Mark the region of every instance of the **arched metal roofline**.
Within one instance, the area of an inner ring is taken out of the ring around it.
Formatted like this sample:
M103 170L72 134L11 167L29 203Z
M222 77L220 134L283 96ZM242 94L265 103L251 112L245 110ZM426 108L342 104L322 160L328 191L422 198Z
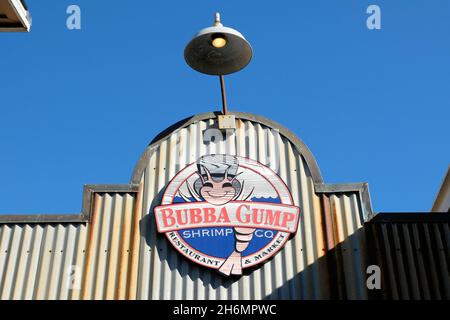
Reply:
M261 116L248 113L230 111L226 114L233 115L238 119L246 120L256 122L273 129L277 130L282 135L293 143L298 152L302 155L305 160L312 177L314 184L322 184L323 180L319 168L315 159L310 151L304 142L300 140L297 136L288 129L273 121ZM174 132L187 127L193 123L209 119L214 119L222 113L219 112L210 112L196 115L184 119L172 125L160 133L155 137L142 155L134 169L130 184L139 184L144 171L154 147L167 138Z

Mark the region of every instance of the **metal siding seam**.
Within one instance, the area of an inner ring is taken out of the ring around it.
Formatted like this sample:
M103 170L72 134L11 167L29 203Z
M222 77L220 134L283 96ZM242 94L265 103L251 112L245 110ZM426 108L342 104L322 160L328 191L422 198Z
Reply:
M32 253L36 256L35 277L34 286L31 299L37 299L41 274L40 270L42 262L42 256L45 252L44 251L45 229L45 227L40 225L36 225L36 235L40 235L35 237L39 239L39 246L35 247L36 249L34 253Z
M350 251L354 261L355 273L355 278L354 280L357 288L356 299L367 299L367 290L365 278L366 275L365 264L363 253L365 250L366 246L364 237L364 233L362 229L362 223L360 220L361 204L360 206L359 198L356 193L352 193L349 198L351 207L351 210L346 214L350 214L352 218L352 232L350 236L353 241L352 250Z
M364 253L366 254L365 261L365 266L374 265L378 265L381 270L381 286L382 290L367 290L367 300L378 300L381 293L386 290L386 286L384 282L384 275L382 263L380 258L378 244L376 240L375 229L373 224L368 223L364 226L363 233L364 231L365 244ZM365 279L366 284L368 279ZM373 254L368 255L369 252Z
M181 147L182 143L180 133L185 130L183 129L170 136L170 143L168 163L168 172L169 180L173 178L178 171L179 171L178 164L180 160L180 155L182 151ZM181 275L178 271L180 263L179 259L179 255L175 255L171 254L169 258L170 262L168 266L176 266L176 268L173 268L171 274L171 290L166 293L167 299L180 299L180 284L182 281Z
M260 146L258 149L261 163L275 169L276 173L286 182L288 182L286 178L287 175L286 170L286 157L285 146L280 136L275 137L271 134L273 138L273 144L268 142L268 137L266 137L266 132L268 135L268 130L263 129L260 124L257 124L258 129L257 133ZM288 289L283 284L286 277L286 271L284 267L283 260L286 254L286 246L275 255L271 261L272 275L272 293L271 295L273 299L282 299L287 295ZM278 154L279 158L279 163L284 165L275 166L270 161L271 159L267 157L268 152L270 154ZM267 145L267 151L265 150ZM267 160L267 159L269 159L269 164Z
M179 171L187 165L186 161L187 151L187 137L186 139L187 132L185 128L182 128L177 134L177 145L175 157L177 160L175 163L174 174ZM182 299L183 295L183 290L185 282L185 278L184 273L186 265L184 259L180 259L177 263L177 271L175 275L174 274L175 288L173 294L173 298L178 300Z
M390 250L383 255L382 253L385 248L386 241L382 241L379 235L381 231L381 227L380 224L370 223L370 221L368 225L367 223L367 228L371 228L370 229L376 252L376 259L373 260L374 264L378 265L381 270L381 289L382 289L380 293L384 299L398 299L397 288L395 282L391 283L390 280L392 276L392 273L387 265L386 260L391 258L386 256L386 254L390 254ZM365 253L369 256L369 251ZM372 292L372 294L377 294L377 292ZM369 250L370 246L365 249Z
M407 279L406 274L407 273L404 264L402 254L401 255L402 250L397 227L396 223L389 226L391 228L393 237L396 260L397 270L398 270L397 274L400 281L400 290L402 299L410 299L409 288Z
M248 137L246 150L249 152L244 156L254 159L260 162L265 162L265 151L264 153L265 143L259 138L258 129L262 131L262 128L256 124L249 122L246 124L247 130L245 136ZM264 276L264 280L266 284L264 295L265 297L270 296L268 297L274 298L272 296L275 292L276 282L275 284L275 279L272 275L272 271L273 259L265 264L263 272ZM273 152L275 152L276 146L275 145L269 146L269 151L272 147Z
M170 249L169 245L167 241L161 237L161 242L162 251L160 251L160 256L162 259L162 267L161 271L164 282L164 288L161 289L159 298L165 300L170 299L170 293L173 291L171 277L171 271L169 265L170 261L173 256L173 252L169 251ZM169 138L164 145L166 147L161 150L162 159L164 160L164 170L165 174L162 176L160 176L159 185L159 189L162 190L165 186L167 181L169 181L170 173L169 175L171 149L170 145L173 138L175 134L172 134Z
M63 226L60 224L55 226L55 233L52 245L53 249L52 249L51 257L52 255L51 264L52 269L49 275L48 293L46 299L53 300L57 299L58 290L60 285L63 271L62 270L61 261L62 263L61 254L61 250L64 246L64 242L65 234Z
M14 278L14 284L12 288L12 299L16 300L21 298L22 292L25 281L26 268L28 260L28 254L26 254L27 250L26 249L30 241L30 237L29 233L27 229L28 225L21 225L21 240L17 256L15 259L15 269L16 275Z
M333 235L333 227L331 215L330 202L330 198L325 194L321 195L322 204L321 213L322 211L323 233L325 238L325 244L326 244L324 257L325 261L325 270L323 270L324 283L324 287L326 291L326 295L323 296L324 299L331 299L338 296L338 289L336 269L336 262L335 241Z
M143 274L140 281L143 281L144 287L141 298L144 299L158 299L158 294L159 288L158 283L162 286L165 284L161 283L161 278L159 274L159 262L158 264L159 254L158 235L156 230L156 226L153 222L154 217L152 212L149 211L152 205L149 200L157 196L158 191L157 186L157 178L161 169L157 164L160 152L160 147L152 154L147 172L145 176L144 193L144 200L145 198L143 216L144 218L147 214L149 218L145 220L146 223L145 228L151 251L145 252L145 259L140 267L142 271L139 272ZM144 238L141 240L143 244L146 240ZM146 281L147 276L148 277L150 272L150 278ZM146 246L142 245L143 251Z
M8 292L10 289L11 285L8 280L9 269L8 267L11 256L10 254L11 242L14 236L13 231L14 226L12 224L11 226L3 225L2 228L2 234L3 238L0 244L2 247L2 251L0 257L1 258L0 263L0 272L1 270L0 277L0 300L6 300L10 298Z
M117 245L118 255L117 276L117 280L116 285L114 289L114 295L115 299L119 300L123 300L126 298L127 288L127 275L130 253L131 229L131 212L130 206L132 206L135 199L128 194L125 194L123 199L122 208L123 212L122 213L121 226L117 236L118 241Z
M44 244L44 249L41 254L42 259L43 263L40 267L40 286L39 284L40 291L39 295L40 299L48 299L49 277L51 275L53 267L51 262L53 257L52 253L54 241L55 228L53 224L52 225L48 225L44 227L44 239L43 246Z
M55 236L53 245L52 256L52 271L49 278L50 278L48 293L47 299L52 300L58 299L58 292L60 291L60 287L64 273L62 263L62 256L64 245L66 233L64 229L63 225L59 224L55 226Z
M308 277L308 273L307 269L308 263L306 253L307 249L306 244L306 233L305 231L306 227L305 218L306 214L307 198L303 191L304 191L303 186L301 182L303 179L304 169L303 162L300 156L296 156L296 161L298 170L296 174L297 183L298 189L297 193L301 195L301 200L299 204L303 214L300 216L298 229L297 233L294 238L294 246L295 244L297 254L296 259L297 264L296 266L296 270L299 275L298 280L299 287L298 290L298 299L308 299L310 289L307 281Z
M235 300L242 299L240 293L241 289L242 277L236 281L232 281L231 286L230 284L226 299L229 300ZM211 284L217 280L217 275L214 270L209 270L206 275L207 293L208 299L214 299L216 296L215 291ZM225 139L217 141L211 142L211 144L216 145L216 153L223 154L227 152L227 146L232 139L225 136ZM215 122L212 118L209 122L209 125L213 128L215 124Z
M343 242L344 234L342 222L340 216L340 205L338 196L334 194L330 194L330 201L332 218L334 230L335 248L334 250L335 254L336 268L338 288L339 290L339 299L347 299L346 275L344 271L344 254Z
M69 223L63 224L59 227L62 227L64 234L64 242L62 247L59 252L61 255L61 262L60 275L59 280L57 298L55 299L62 300L67 300L69 295L68 284L69 276L70 278L69 268L72 264L71 254L70 254L73 249L74 245L74 240L73 225Z
M450 247L450 235L449 224L447 223L442 225L443 230L445 237L443 235L442 240L442 242L445 243L444 254L446 258L447 264L447 268L443 270L444 274L444 277L446 277L446 284L447 292L446 290L447 298L448 299L450 299Z
M97 261L96 262L97 248L97 236L99 233L101 222L101 218L100 214L102 205L102 197L98 194L94 194L93 199L94 202L92 212L91 218L91 222L88 228L88 233L87 246L84 270L83 277L83 283L82 290L81 299L92 299L92 296L94 288L93 282L95 278L96 268L95 268Z
M5 295L4 293L6 290L5 279L7 272L7 264L9 256L8 251L10 240L11 239L10 235L12 226L7 225L1 225L0 228L0 299L5 299Z
M111 225L109 229L110 235L110 240L109 244L107 248L109 256L107 257L108 261L107 268L105 273L106 279L106 288L104 296L104 299L109 300L117 299L116 290L118 286L118 278L119 272L117 271L117 267L120 266L120 262L122 255L120 251L119 240L121 235L124 210L123 209L124 204L123 201L123 196L120 194L115 194L113 198L114 199L112 207L109 215L111 215Z
M439 274L441 275L442 287L443 285L445 295L447 299L450 299L450 286L449 267L447 264L446 258L444 252L444 248L438 226L435 222L432 225L433 231L436 241L436 245L435 250L437 251L437 255L439 260Z
M364 266L363 259L361 255L361 248L363 245L363 237L360 228L361 224L359 220L358 199L355 193L349 193L347 197L345 197L347 206L346 211L346 222L348 226L348 234L349 242L348 255L351 261L353 272L352 282L354 283L354 294L353 299L367 299L365 290L364 271L363 272Z
M120 239L118 245L117 243L120 258L119 259L117 281L117 285L115 289L115 296L117 300L122 300L126 299L127 295L127 291L128 283L127 277L129 268L129 262L131 254L130 249L130 244L132 235L131 231L132 227L131 223L133 206L135 198L127 193L123 202L123 213L122 224L120 232Z
M325 252L325 241L323 231L323 224L321 211L322 209L320 202L320 198L314 193L314 185L313 181L309 178L309 188L308 193L312 199L308 200L312 203L313 208L312 212L314 220L315 236L315 241L316 252L315 261L314 265L316 273L314 278L315 280L315 299L323 299L324 293L327 291L322 289L328 285L322 283L327 280L325 276L327 268L324 260L323 260Z
M265 296L263 292L265 288L261 286L261 279L265 278L261 268L253 272L249 276L245 276L244 285L247 284L249 292L248 293L250 298L255 299L263 299ZM237 119L237 126L236 133L233 138L233 143L235 144L235 148L234 155L247 156L247 151L245 139L246 125L243 121Z
M116 299L121 300L126 299L128 286L127 275L128 277L128 270L130 270L131 242L131 236L135 234L131 232L131 220L133 216L134 207L135 205L136 195L124 194L123 199L123 205L121 209L123 210L122 217L122 223L120 233L120 239L118 245L119 249L119 262L117 267L118 269L117 282L115 290L115 295Z
M423 258L423 251L420 242L419 233L417 228L417 224L412 224L413 243L414 253L417 260L417 264L418 274L420 282L420 286L422 290L424 299L429 300L431 299L429 284L427 277L425 266Z
M86 271L85 258L86 258L87 246L88 224L81 224L77 229L77 242L75 256L74 265L78 267L80 271L79 277L80 277L78 285L80 286L71 290L71 299L75 300L79 300L81 297L83 286L83 278Z
M161 237L161 241L160 242L162 249L160 252L160 256L162 261L161 276L165 284L163 288L161 288L159 298L165 300L170 299L170 292L172 291L171 284L171 271L169 265L170 257L175 252L169 251L171 249L167 241ZM168 142L163 143L164 148L161 148L160 157L160 165L163 165L164 172L165 174L160 176L158 189L161 190L165 187L166 182L169 181L170 151L170 139L175 135L171 135ZM161 163L162 159L164 163Z
M299 156L299 164L301 165L299 187L300 185L300 193L302 198L303 218L304 229L302 231L304 235L303 251L305 264L304 266L304 270L302 270L302 274L304 274L303 280L305 287L303 293L305 294L304 299L313 299L315 294L314 287L313 271L311 268L315 260L314 248L313 227L312 215L311 212L312 210L308 194L308 180L304 173L305 171L301 157Z
M71 253L73 251L76 244L75 241L74 231L75 227L71 224L62 225L65 234L63 246L61 249L61 275L59 281L59 291L56 299L61 300L67 300L69 296L69 289L68 282L70 275L68 266L69 268L72 264Z
M39 281L36 299L41 300L49 299L48 298L49 275L52 273L52 266L51 262L52 258L52 252L54 240L53 241L54 233L54 225L47 225L44 227L43 248L41 254L39 270Z
M433 246L431 242L429 227L429 224L423 224L425 242L427 255L427 259L428 263L430 266L430 273L435 284L434 289L435 287L435 298L440 299L442 298L441 294L442 294L439 288L439 283L438 268L437 268L435 259L434 254Z
M158 250L156 240L156 233L154 224L149 220L153 218L153 213L148 212L151 205L149 201L150 196L155 194L156 182L156 149L149 161L149 167L145 170L143 180L140 184L143 184L143 192L142 199L143 203L142 218L144 223L143 230L145 236L140 239L141 247L140 252L138 280L139 285L138 294L138 299L153 299L153 291L155 281L160 281L156 277L154 270L155 261ZM148 249L147 249L146 242L148 243ZM144 218L148 215L147 219Z
M111 195L106 192L103 196L103 206L101 212L101 218L100 231L98 235L97 256L96 266L97 270L94 282L94 294L93 298L96 300L105 299L106 288L107 282L106 274L108 266L108 262L109 254L108 252L111 223L111 212L113 204L113 199Z
M262 278L261 270L255 270L252 274L248 276L244 276L243 285L242 291L244 291L243 298L245 300L247 295L249 297L246 299L261 299L264 297L261 293L260 281L256 280ZM245 140L245 125L243 121L237 119L237 128L231 140L230 149L231 154L236 155L246 155ZM255 287L259 289L255 293ZM244 129L244 133L242 132Z
M289 298L294 299L298 297L297 293L299 290L297 260L298 255L302 253L297 250L295 238L297 237L300 231L296 231L298 232L293 236L291 238L286 245L285 249L286 255L287 277L286 281L288 281L290 287ZM287 182L290 187L291 193L293 197L295 205L300 206L297 178L298 170L297 159L289 143L288 148L288 160L289 172L291 172L288 176L288 180ZM299 222L298 229L296 230L300 230L300 220ZM303 212L300 212L300 216L304 214Z
M82 281L82 276L84 272L84 265L83 261L84 259L84 255L83 250L85 253L85 236L86 224L77 224L79 225L74 225L75 233L74 239L75 237L73 248L71 262L72 260L72 266L76 266L76 277L74 280L74 285L72 288L68 288L68 295L67 299L72 300L78 300L80 293Z
M139 253L139 263L138 278L137 282L138 286L137 291L137 299L151 299L154 279L153 264L157 251L155 230L151 230L152 224L150 220L153 218L153 214L149 212L151 204L149 202L149 198L157 193L155 192L156 162L156 148L153 153L152 152L140 183L140 194L139 204L142 200L142 213L135 208L135 214L139 219L143 219L142 230L144 236L137 240L141 243ZM148 240L148 246L145 244Z
M132 238L130 252L130 265L128 266L127 281L129 285L127 298L128 300L132 299L133 300L137 298L138 290L139 258L140 260L140 226L142 207L142 203L143 183L141 183L138 190L134 203L134 207L131 203L130 213L132 213L133 219L133 226L131 232Z
M445 236L445 242L447 246L447 249L450 250L450 233L449 224L443 224L443 228ZM448 252L447 250L447 254L450 254L449 250Z
M35 227L34 228L29 225L26 226L31 230L28 231L31 235L30 241L27 247L28 256L27 263L26 272L24 275L24 285L21 289L21 294L19 299L28 300L33 298L33 292L37 278L36 276L38 264L38 258L40 245L40 241L38 239L38 234L39 228Z
M442 280L441 278L439 262L437 257L437 253L435 241L433 239L433 224L424 224L425 232L425 237L427 246L427 250L429 262L431 266L433 274L436 279L436 286L435 288L437 292L437 296L441 299L445 299L445 291L442 287Z
M74 224L66 224L66 233L67 233L65 246L63 258L63 276L61 280L61 286L59 299L69 300L71 295L71 290L70 286L72 285L71 278L71 266L75 265L75 260L76 258L75 254L77 247L78 242L77 240L78 230L81 226L81 224L76 225Z
M59 224L57 228L57 242L55 246L55 261L54 263L56 267L57 272L54 272L53 285L53 295L52 300L57 299L62 299L61 294L62 296L63 287L65 287L67 276L66 268L64 263L68 248L68 243L69 229L67 228L68 224ZM68 292L65 292L65 297Z
M381 223L381 230L382 236L381 238L384 245L385 252L388 272L394 300L399 300L401 297L401 292L399 288L398 277L397 279L396 273L394 267L394 253L392 253L391 246L392 245L388 235L387 227L385 223ZM395 247L392 249L395 251Z
M260 282L255 280L261 278L261 272L260 270L257 272L255 272L248 276L246 274L242 282L242 288L241 290L243 299L262 299ZM229 151L235 155L245 155L245 139L244 141L245 133L245 126L244 122L240 120L236 120L236 129L232 137ZM252 291L255 293L252 296Z
M406 255L409 274L409 281L412 293L413 299L418 300L422 297L419 291L419 286L415 264L414 257L411 246L411 240L409 234L408 226L406 224L402 224L402 233L404 238Z
M23 231L22 229L23 227L19 225L15 225L12 229L12 240L8 249L8 259L6 265L7 265L5 277L4 281L6 290L5 291L6 295L3 296L2 299L13 299L15 278L17 278L17 260L16 262L17 257L20 257L20 248L22 244Z
M240 134L241 139L240 143L241 149L237 154L237 155L255 159L260 162L265 162L265 152L258 152L257 147L259 142L262 146L262 148L265 148L265 142L258 139L257 130L257 124L255 130L255 125L251 122L244 122L244 126L240 128L245 128L245 132ZM274 261L273 259L265 263L262 267L259 277L255 274L255 279L259 278L264 282L264 286L262 287L261 298L263 299L268 297L270 298L274 292L276 284L272 272ZM271 149L275 152L276 145L274 140L274 143L268 146L270 151Z
M347 275L344 271L345 266L344 249L345 249L343 241L345 240L343 225L341 219L339 197L333 193L330 197L331 210L334 229L334 235L336 246L334 250L335 251L336 263L338 279L339 299L348 299L346 280Z
M338 195L337 198L339 202L339 206L336 208L339 208L338 215L341 218L340 221L342 228L342 254L345 272L345 283L347 294L347 299L357 299L356 288L356 284L354 280L356 277L356 272L353 259L352 248L352 243L353 239L351 237L353 234L353 229L352 222L350 217L351 213L350 200L348 195Z

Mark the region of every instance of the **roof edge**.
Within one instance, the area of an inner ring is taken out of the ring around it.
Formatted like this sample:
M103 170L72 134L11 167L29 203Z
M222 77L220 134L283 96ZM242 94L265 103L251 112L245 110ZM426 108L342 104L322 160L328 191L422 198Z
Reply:
M46 223L85 223L90 222L93 206L93 197L94 193L134 193L138 192L138 186L131 184L111 184L107 185L103 184L97 185L84 185L82 203L82 212L77 214L28 214L26 215L18 214L0 215L0 224L23 224Z
M318 194L332 194L347 193L354 192L359 194L361 202L362 208L362 216L361 218L363 222L367 222L373 219L377 215L372 208L370 195L368 183L353 183L331 184L325 184L323 183L315 184L315 192Z
M8 0L8 1L15 13L19 22L21 25L17 26L7 27L0 27L0 31L15 32L29 32L31 27L32 21L28 8L26 4L23 0Z

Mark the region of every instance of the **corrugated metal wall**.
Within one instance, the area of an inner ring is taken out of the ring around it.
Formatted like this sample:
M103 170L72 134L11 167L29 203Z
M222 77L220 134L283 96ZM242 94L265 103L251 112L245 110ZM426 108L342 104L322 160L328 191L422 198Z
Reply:
M87 225L79 224L21 224L9 225L5 224L0 227L0 299L65 299L76 298L73 291L68 289L68 280L69 268L73 265L83 266Z
M136 275L135 271L138 258L136 246L139 236L139 209L136 205L135 196L130 194L113 194L104 193L94 195L93 213L87 234L86 255L83 267L82 283L80 293L80 299L125 299L134 298Z
M381 267L383 290L373 292L371 298L386 299L450 299L450 219L448 214L428 214L430 217L423 217L424 214L407 215L401 216L389 214L381 215L367 224L365 229L368 242L368 249L374 254L370 254L370 263Z
M134 195L128 194L96 194L94 200L94 206L91 223L68 223L54 224L50 223L30 224L0 224L0 299L70 299L93 298L125 298L128 287L127 275L129 266L132 261L131 251L134 226Z
M327 253L329 272L331 276L329 283L332 298L349 299L368 299L366 284L366 270L367 264L366 260L365 239L364 234L362 231L363 226L361 202L358 194L352 193L339 193L337 194L323 195L323 211L325 227L325 233L327 240Z
M247 117L238 117L237 130L222 141L218 139L204 143L205 129L217 127L214 115L200 118L172 129L168 134L158 136L158 140L147 149L137 166L128 192L127 186L117 187L117 192L92 192L83 216L90 217L89 222L69 223L19 223L16 216L0 225L0 299L266 299L317 299L338 298L365 299L371 297L365 287L366 277L365 271L369 260L366 242L371 235L363 232L363 224L369 213L370 203L358 189L321 184L320 174L308 150L281 128ZM237 278L225 278L214 271L193 264L174 250L163 235L157 233L152 208L158 204L163 189L177 172L203 155L212 153L225 153L252 158L274 169L290 188L296 205L301 207L301 216L298 231L271 260ZM444 231L448 251L448 225Z

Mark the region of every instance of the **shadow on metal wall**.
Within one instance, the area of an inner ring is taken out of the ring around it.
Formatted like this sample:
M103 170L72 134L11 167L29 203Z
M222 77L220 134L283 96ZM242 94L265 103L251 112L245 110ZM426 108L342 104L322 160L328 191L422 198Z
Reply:
M405 214L380 214L351 236L295 276L271 294L264 298L269 299L283 299L287 292L307 287L301 284L309 281L314 272L314 268L326 268L328 273L328 283L321 287L320 299L364 299L377 300L381 299L396 300L450 300L450 215L445 213L429 214L423 213L409 215ZM366 273L367 267L371 265L380 266L380 289L367 289L366 281L371 274ZM362 254L363 263L360 274L355 274L355 268L348 266L348 262L358 259L348 259L348 255L357 255ZM351 244L362 236L365 238L366 246L364 252L359 253L353 249ZM301 292L294 295L301 298L310 296L309 292Z
M347 238L291 278L285 280L281 287L275 288L275 279L266 284L263 276L257 279L261 292L267 292L266 285L274 288L269 295L261 294L264 299L417 299L450 299L450 227L450 215L445 213L419 213L415 214L379 214ZM157 233L152 210L140 221L140 233L152 253L152 260L159 259L161 264L167 263L171 273L178 272L182 278L194 282L200 281L205 291L225 289L227 297L220 297L220 299L230 298L236 294L231 287L237 282L242 286L241 277L223 277L214 270L198 266L175 252L165 236ZM381 289L368 290L366 283L369 276L366 272L369 265L379 266ZM165 275L161 274L161 279L152 278L153 285L158 287ZM161 193L153 201L151 208L160 203ZM251 274L256 269L245 269L244 276ZM186 290L185 281L184 279L180 290ZM271 270L277 272L282 272L285 277L285 270ZM160 290L168 290L161 285ZM261 269L264 264L256 267ZM250 296L260 296L254 293Z

